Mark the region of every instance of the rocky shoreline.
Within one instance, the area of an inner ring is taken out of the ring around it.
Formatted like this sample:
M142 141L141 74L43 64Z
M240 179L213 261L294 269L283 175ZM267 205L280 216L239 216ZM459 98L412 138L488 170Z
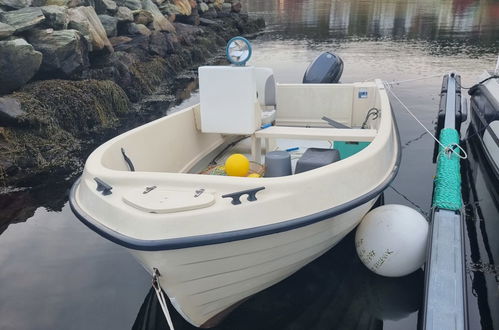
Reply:
M236 35L252 35L264 27L263 19L251 19L241 11L241 2L232 0L0 0L0 186L5 194L14 187L30 187L48 177L67 178L80 172L87 154L97 145L126 129L159 117L176 101L175 86L195 79L195 75L184 72L206 62L222 52L227 40Z

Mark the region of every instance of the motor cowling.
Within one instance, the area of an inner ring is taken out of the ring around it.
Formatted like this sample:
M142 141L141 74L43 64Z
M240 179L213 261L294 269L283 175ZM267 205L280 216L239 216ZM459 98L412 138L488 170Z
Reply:
M334 53L325 52L320 55L310 64L305 73L303 79L303 83L338 83L341 77L343 70L344 65L342 59Z

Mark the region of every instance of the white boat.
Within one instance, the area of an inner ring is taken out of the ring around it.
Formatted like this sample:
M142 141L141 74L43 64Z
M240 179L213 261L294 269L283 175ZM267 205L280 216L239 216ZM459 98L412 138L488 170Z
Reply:
M274 84L271 69L242 66L200 66L200 103L129 131L101 145L88 158L82 176L73 186L70 196L71 209L83 223L102 236L128 249L150 273L155 267L161 274L160 283L172 304L185 319L197 327L212 327L229 311L250 296L286 278L330 249L356 226L397 174L401 152L397 130L386 91L382 81L335 84ZM245 154L260 163L275 147L296 146L304 147L339 148L341 159L310 170L285 176L257 178L198 174L215 160L221 165L226 157L235 152ZM343 127L333 129L327 121ZM272 124L262 125L270 116Z
M469 89L470 98L471 118L468 135L476 138L472 142L483 154L491 170L494 174L493 179L497 185L499 182L499 69L499 61L495 72L485 71L479 78L479 82Z

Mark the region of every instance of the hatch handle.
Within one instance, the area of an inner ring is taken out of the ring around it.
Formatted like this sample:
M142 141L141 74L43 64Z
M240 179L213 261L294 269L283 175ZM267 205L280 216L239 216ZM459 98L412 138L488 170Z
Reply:
M257 192L258 192L265 189L265 187L257 187L259 188L255 188L232 193L223 195L220 197L225 198L232 198L231 204L236 205L241 204L240 198L244 195L248 195L247 200L251 202L257 200L256 196Z
M112 194L111 189L112 191L113 187L106 183L102 180L97 177L95 177L94 180L97 184L97 188L96 189L97 191L101 191L104 196Z

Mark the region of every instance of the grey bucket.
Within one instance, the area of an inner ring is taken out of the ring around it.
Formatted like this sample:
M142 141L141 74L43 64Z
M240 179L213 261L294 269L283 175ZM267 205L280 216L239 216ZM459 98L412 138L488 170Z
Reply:
M290 175L292 174L291 163L291 158L289 153L285 151L273 151L265 154L265 167L266 169L264 177L277 177Z

